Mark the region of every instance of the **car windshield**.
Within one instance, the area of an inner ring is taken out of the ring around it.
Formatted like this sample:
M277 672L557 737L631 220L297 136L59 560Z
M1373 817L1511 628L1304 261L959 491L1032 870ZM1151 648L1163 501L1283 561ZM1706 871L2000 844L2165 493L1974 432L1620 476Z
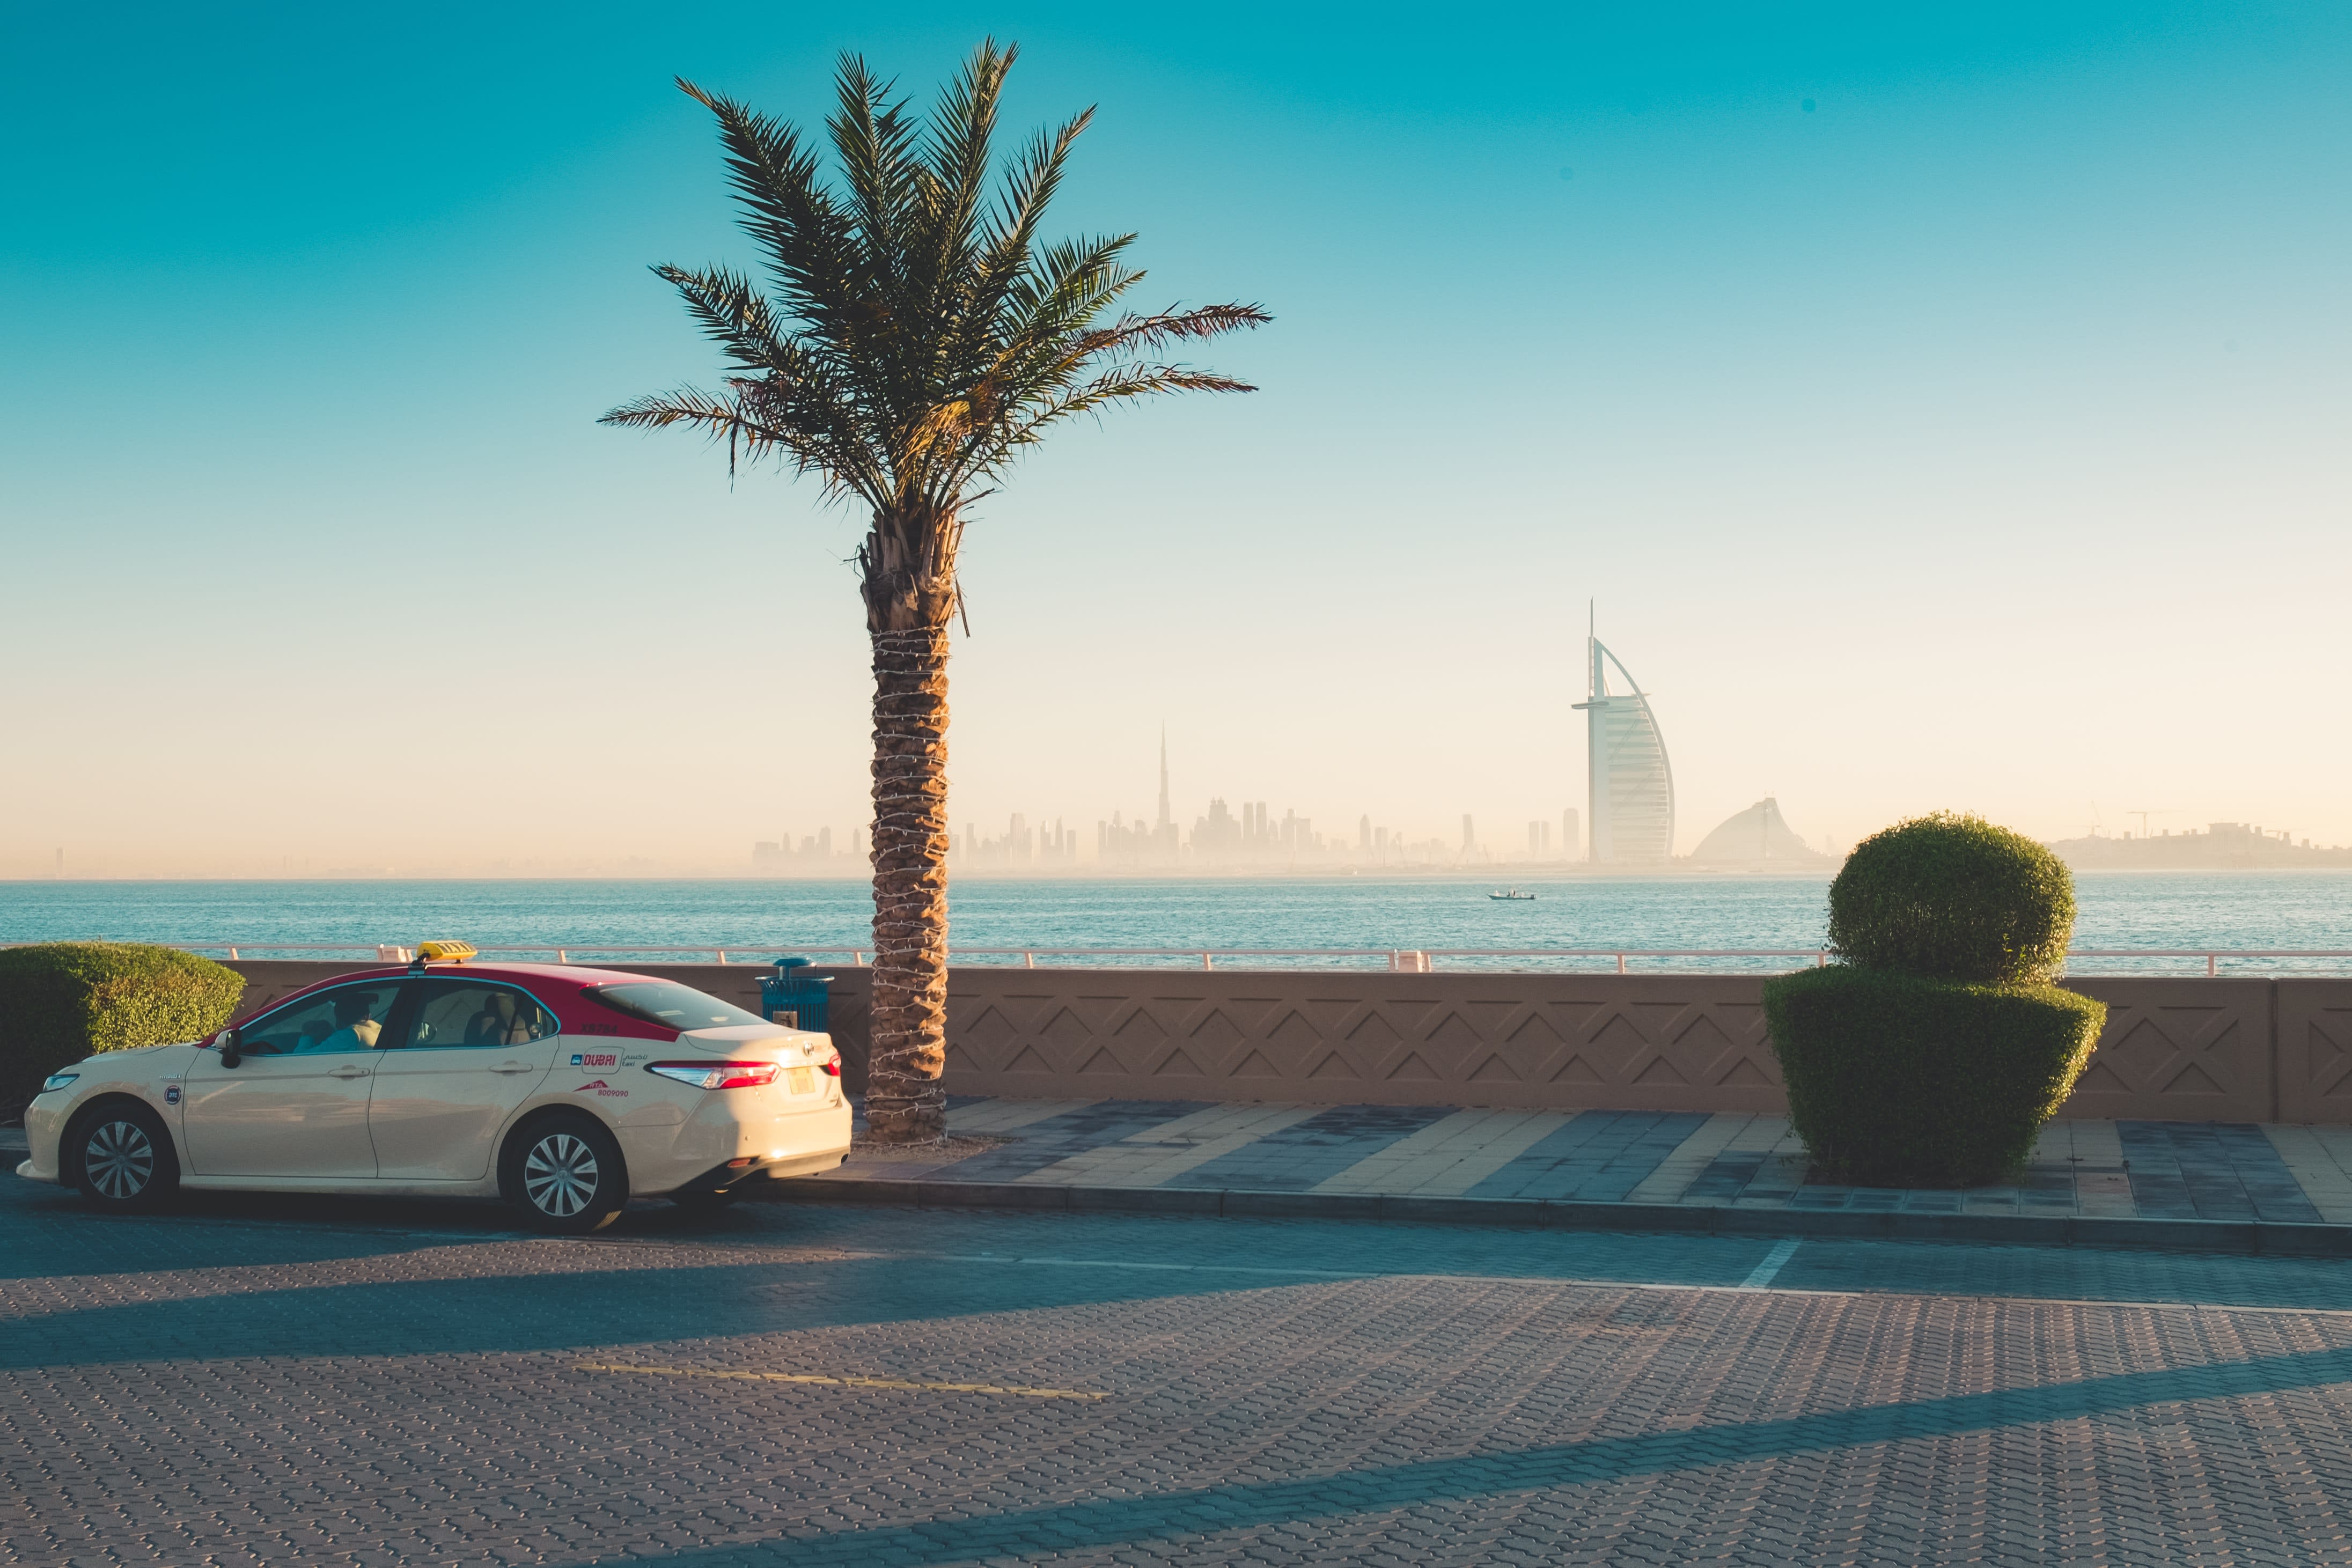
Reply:
M589 988L583 993L600 1003L626 1016L681 1031L709 1028L762 1024L767 1021L755 1014L684 985L667 981L643 981Z

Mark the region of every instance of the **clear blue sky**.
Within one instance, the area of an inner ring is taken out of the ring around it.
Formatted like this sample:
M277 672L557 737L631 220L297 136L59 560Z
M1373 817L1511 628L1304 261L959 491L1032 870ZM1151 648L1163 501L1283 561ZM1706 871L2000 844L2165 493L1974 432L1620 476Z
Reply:
M956 821L1150 811L1163 722L1186 821L1213 794L1436 834L1475 811L1500 840L1582 798L1578 664L1585 604L1656 697L1682 789L1685 845L1769 789L1808 837L1849 840L1907 811L1969 805L2053 837L2148 806L2351 841L2347 500L2352 11L2341 6L1604 7L1300 15L1273 7L843 12L718 4L691 7L10 7L0 107L9 156L0 275L0 875L44 872L56 844L91 872L604 858L725 869L759 839L863 818L866 677L848 555L858 519L772 474L738 479L695 443L596 428L607 406L713 369L649 262L752 259L730 225L708 117L668 85L680 72L794 119L822 115L835 54L856 47L923 99L984 31L1023 45L1007 122L1021 129L1098 103L1057 226L1140 231L1144 302L1258 299L1277 324L1211 357L1265 391L1119 414L1039 455L982 508L968 549L974 636L956 648Z

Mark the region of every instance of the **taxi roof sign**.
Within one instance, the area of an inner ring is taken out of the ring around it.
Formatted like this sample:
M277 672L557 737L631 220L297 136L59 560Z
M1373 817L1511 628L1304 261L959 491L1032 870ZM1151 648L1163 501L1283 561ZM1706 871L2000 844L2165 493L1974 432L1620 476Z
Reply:
M421 942L416 950L416 961L419 966L429 963L460 963L478 956L478 950L472 944L457 940Z

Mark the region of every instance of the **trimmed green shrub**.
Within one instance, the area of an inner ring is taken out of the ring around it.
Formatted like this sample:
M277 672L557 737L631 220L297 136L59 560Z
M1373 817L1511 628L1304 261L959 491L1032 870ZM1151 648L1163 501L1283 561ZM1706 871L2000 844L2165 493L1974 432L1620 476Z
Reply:
M1829 946L1843 958L1858 967L1996 986L2047 983L2062 967L2075 912L2071 875L2063 862L2042 844L1974 816L1937 813L1899 823L1858 843L1833 883L1830 894Z
M1975 816L1939 813L1897 824L1860 843L1830 888L1830 941L1841 962L1766 982L1765 1010L1796 1127L1818 1168L1865 1186L1971 1186L1993 1181L2025 1161L2040 1128L2063 1105L2086 1065L2105 1020L2105 1005L2050 985L2063 961L2074 915L2071 873L2044 847Z
M2065 1101L2090 1058L2105 1019L2105 1004L2051 986L1980 986L1842 965L1778 977L1766 986L1765 1011L1788 1091L1792 1120L1815 1162L1832 1174L1861 1185L1961 1186L1991 1183L2026 1160L2040 1128Z
M0 1106L19 1107L30 1100L45 1077L69 1062L100 1052L204 1039L226 1025L244 991L244 978L220 964L171 948L141 945L76 942L0 948Z

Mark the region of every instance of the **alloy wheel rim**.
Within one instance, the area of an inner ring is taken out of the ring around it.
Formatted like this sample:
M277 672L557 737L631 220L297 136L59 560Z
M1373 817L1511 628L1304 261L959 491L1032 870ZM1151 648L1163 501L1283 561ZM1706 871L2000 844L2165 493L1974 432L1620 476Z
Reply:
M599 1166L593 1152L585 1141L569 1134L558 1133L542 1139L532 1147L525 1162L523 1175L526 1194L535 1207L554 1218L568 1218L579 1214L590 1203L598 1184Z
M135 1197L148 1186L155 1166L155 1150L146 1132L132 1121L121 1120L105 1124L94 1130L85 1147L84 1169L92 1186L107 1197L121 1200Z

